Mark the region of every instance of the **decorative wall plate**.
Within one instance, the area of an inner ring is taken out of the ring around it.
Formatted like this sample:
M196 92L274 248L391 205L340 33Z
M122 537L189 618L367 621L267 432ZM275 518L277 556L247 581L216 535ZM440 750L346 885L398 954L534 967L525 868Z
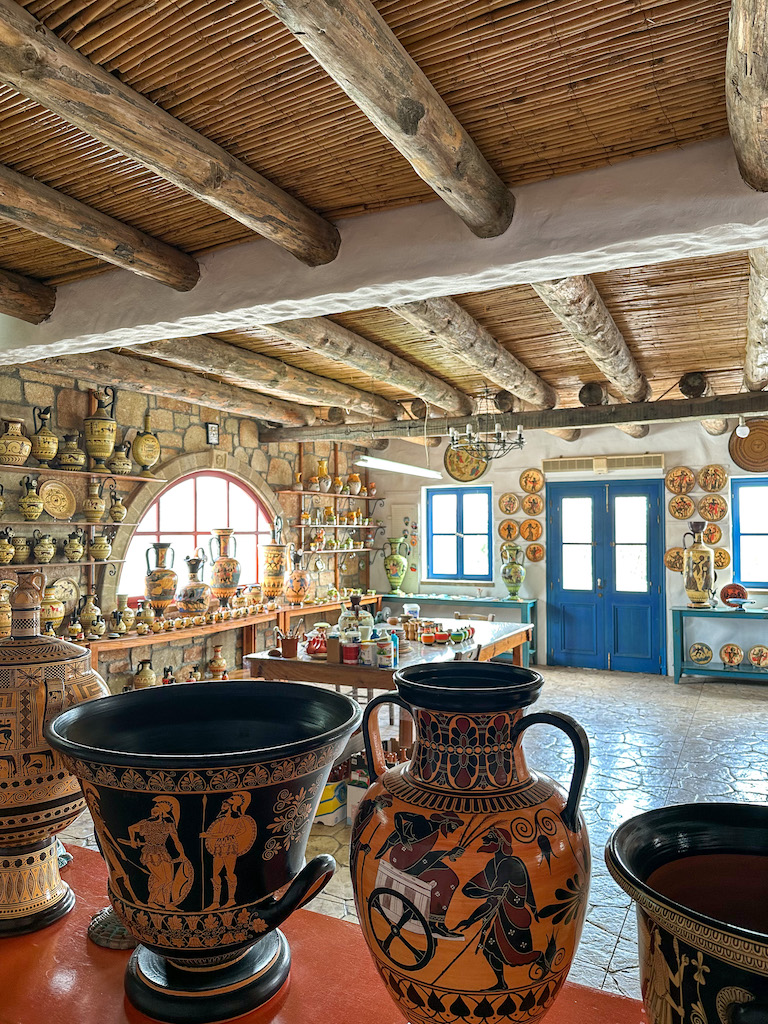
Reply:
M713 465L703 466L698 475L698 484L704 490L710 492L714 492L722 490L725 486L727 482L727 473L725 468L721 465Z
M469 482L479 479L486 471L488 467L488 461L478 457L465 448L452 449L449 444L446 448L444 456L444 466L449 476L460 482Z
M720 648L720 658L724 665L729 666L737 666L743 661L744 653L740 646L734 643L727 643Z
M541 490L544 485L544 477L542 472L534 468L525 470L521 474L519 480L521 488L528 493L535 493Z
M687 467L679 466L669 470L665 478L665 487L674 494L682 495L687 494L695 485L696 479L692 470Z
M682 573L684 565L683 558L683 553L684 549L680 547L674 547L666 550L664 557L664 562L667 569L674 572L678 572Z
M542 524L536 520L532 519L525 519L520 526L520 536L526 541L530 542L539 540L543 532Z
M694 515L695 507L693 500L686 495L681 494L671 499L668 504L668 508L671 516L676 519L681 520L689 519Z
M768 646L761 644L755 644L748 652L747 656L750 663L755 666L761 668L768 667Z
M57 520L70 520L76 511L76 500L74 494L66 484L50 479L41 483L38 492L43 502L43 508L51 517Z
M539 494L527 494L522 501L522 509L525 514L529 516L538 516L544 511L544 500Z
M719 543L722 537L722 531L720 527L713 523L709 523L706 527L703 534L703 539L706 544L713 546Z
M713 494L708 494L699 499L698 506L699 513L704 520L711 522L722 520L727 515L728 509L728 504L725 498L719 495Z
M499 510L505 515L509 516L514 514L519 510L520 504L519 498L513 492L506 492L499 497L498 504Z
M545 549L543 545L535 543L527 545L526 552L527 559L532 562L539 562L545 557Z
M80 598L80 589L78 583L74 578L65 576L56 580L51 584L56 598L64 603L65 607L65 614L72 614Z
M714 551L714 561L716 569L726 569L731 563L731 556L728 550L723 548L716 548Z
M512 541L518 536L519 530L518 523L510 519L505 519L499 524L498 531L499 535L506 541Z
M700 665L706 665L713 659L713 651L706 643L700 642L696 642L691 645L689 649L689 660Z
M734 431L731 435L729 442L729 453L732 460L741 468L752 473L763 473L768 472L768 419L749 419L748 424L750 431L746 438L739 438Z
M732 608L739 608L740 604L730 603L733 601L741 602L748 599L748 591L741 585L737 583L730 583L721 588L720 597L724 604Z

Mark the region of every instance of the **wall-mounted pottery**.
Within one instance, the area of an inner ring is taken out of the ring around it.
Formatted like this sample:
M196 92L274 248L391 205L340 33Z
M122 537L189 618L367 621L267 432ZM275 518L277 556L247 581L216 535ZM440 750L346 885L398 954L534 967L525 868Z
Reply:
M743 661L744 653L741 647L734 643L727 643L720 648L720 658L724 665L733 667L739 665Z
M506 541L512 541L518 536L519 530L518 524L513 520L509 519L505 519L498 525L498 534Z
M715 569L726 569L731 563L731 555L725 548L718 548L714 550L715 564Z
M711 546L714 546L718 544L722 538L722 530L716 523L709 523L706 527L703 535L703 539L705 543Z
M664 557L664 562L667 569L674 572L683 572L684 564L684 549L680 547L673 547L666 551Z
M727 514L728 510L728 505L726 499L719 495L713 494L711 495L706 495L700 499L698 504L699 514L708 522L714 522L722 520Z
M722 490L725 486L727 482L727 473L725 469L722 465L709 465L702 468L698 475L698 484L704 490L710 492L714 492Z
M768 419L749 419L748 424L750 429L747 438L740 438L733 430L729 442L729 454L734 463L742 469L752 473L763 473L768 472Z
M519 498L513 492L508 492L501 495L498 501L498 506L503 515L509 516L515 514L518 510L520 506Z
M542 524L536 520L532 519L528 519L523 521L520 527L520 536L525 540L530 542L539 540L543 531Z
M687 467L679 466L669 470L665 478L665 485L668 490L677 495L684 495L691 491L695 485L696 479L692 470Z
M532 562L538 562L544 559L545 553L545 548L542 544L532 543L527 546L526 551L526 557Z
M543 474L539 469L531 468L522 472L519 479L520 487L528 493L535 493L541 490L544 485L544 478Z
M529 494L524 497L522 501L522 511L528 516L540 516L544 509L544 499L538 494Z
M455 449L448 445L444 454L444 467L451 478L460 482L469 482L479 479L486 471L488 467L488 461L479 457L466 447L460 447Z
M680 520L688 519L694 515L696 507L692 499L684 495L679 495L670 499L668 505L669 513L674 518Z

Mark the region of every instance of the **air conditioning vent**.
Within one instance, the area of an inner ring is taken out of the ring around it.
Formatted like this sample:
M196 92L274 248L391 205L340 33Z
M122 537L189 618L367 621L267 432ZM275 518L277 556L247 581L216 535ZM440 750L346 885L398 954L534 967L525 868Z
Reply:
M598 474L621 471L634 470L656 470L663 471L665 467L665 454L642 454L640 455L620 455L585 457L567 457L548 459L543 460L542 469L545 474L592 472Z

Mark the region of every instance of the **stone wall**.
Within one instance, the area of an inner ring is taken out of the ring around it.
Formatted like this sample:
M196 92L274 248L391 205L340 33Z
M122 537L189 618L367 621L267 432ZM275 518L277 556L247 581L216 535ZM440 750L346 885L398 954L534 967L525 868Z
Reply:
M300 446L296 443L260 444L256 422L184 402L140 394L129 389L120 390L120 382L104 381L118 387L115 415L118 425L118 439L132 440L148 412L161 445L161 459L152 472L170 482L192 472L208 469L229 473L245 484L258 496L272 517L281 514L285 525L283 543L297 542L298 535L291 525L299 513L299 496L276 494L274 488L289 487L300 467L305 481L315 474L319 458L330 458L330 469L344 477L350 472L357 451L351 446L338 446L335 467L332 443L316 442ZM32 411L34 406L53 408L50 426L58 436L82 430L83 419L90 414L92 386L23 366L0 370L0 418L21 418L28 436L34 432ZM222 643L224 655L232 669L241 667L241 632L232 630L200 639L171 636L167 643L115 651L99 662L115 693L122 689L143 658L150 657L159 676L167 664L179 672L189 664L206 664L213 655L213 641ZM165 483L132 484L117 477L128 512L126 522L137 522L156 496L166 487ZM115 608L120 573L98 569L96 581L100 607L106 616ZM0 521L20 518L16 505L22 473L1 472L0 479L5 491L6 509ZM339 579L342 587L367 587L366 556L346 558L348 571ZM63 554L57 553L55 561L45 572L51 580L65 575L78 578L84 592L87 568L63 562ZM59 543L67 539L65 524L55 525L44 515L40 522L13 527L15 533L30 536L36 527L51 533ZM310 594L321 596L334 581L332 558L325 558L326 570L314 578ZM127 528L117 531L111 556L117 560L125 555L133 530ZM87 478L75 476L65 481L77 498L78 514L87 492ZM206 444L206 421L219 424L219 442L215 447ZM44 479L46 470L35 466L31 457L23 472ZM259 629L259 647L271 645L271 626ZM183 557L187 552L175 553L181 582L184 578Z

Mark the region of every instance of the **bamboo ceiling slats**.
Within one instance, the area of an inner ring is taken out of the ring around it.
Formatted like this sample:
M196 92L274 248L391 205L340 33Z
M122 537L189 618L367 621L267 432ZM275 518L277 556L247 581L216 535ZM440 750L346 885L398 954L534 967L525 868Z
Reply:
M599 5L573 0L553 4L540 0L389 0L378 5L384 17L502 178L512 186L722 134L726 129L722 83L728 0L607 0ZM255 0L93 0L28 0L25 6L73 46L314 209L331 218L431 199L431 191L276 19ZM254 236L249 232L8 90L0 87L0 160L192 254ZM0 266L58 283L99 269L96 261L0 223Z

